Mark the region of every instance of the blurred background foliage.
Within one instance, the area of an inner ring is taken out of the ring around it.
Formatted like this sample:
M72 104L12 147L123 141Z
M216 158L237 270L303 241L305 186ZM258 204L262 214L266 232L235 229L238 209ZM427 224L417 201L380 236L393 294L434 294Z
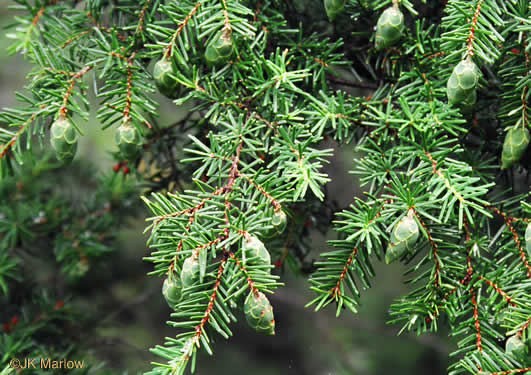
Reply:
M361 375L400 374L445 374L448 363L448 354L456 346L445 332L417 337L414 333L404 333L398 338L399 327L385 324L389 319L388 308L392 300L402 295L413 286L404 284L403 267L398 261L390 265L376 264L376 277L371 289L367 290L362 299L363 305L358 315L344 314L337 320L333 306L327 311L316 313L304 306L311 298L306 278L292 274L288 267L280 274L287 287L282 288L271 298L277 324L276 335L272 337L256 335L241 318L229 343L220 338L216 344L216 357L202 359L196 374L227 374L328 375L357 374ZM83 333L92 352L87 354L105 362L109 368L127 370L129 374L140 373L151 368L150 361L157 359L147 351L166 337L175 335L175 330L165 325L171 311L160 293L162 279L146 276L153 266L141 259L150 254L142 234L148 214L138 198L136 203L142 213L124 225L119 234L120 250L109 258L110 266L92 270L74 290L75 296L68 302L102 315L91 331ZM116 151L112 127L102 131L94 116L84 126L76 159L93 167L95 173L110 173L113 163L110 152ZM347 172L353 158L357 157L350 146L340 149L334 144L327 144L338 150L326 169L332 180L327 187L329 196L335 197L337 207L346 207L359 192L357 180ZM21 56L8 56L6 50L9 43L4 30L0 35L0 105L6 108L15 104L14 92L23 88L26 76L31 69ZM183 115L186 110L177 108L167 99L160 96L161 107L160 120L162 124ZM316 231L312 236L313 249L309 259L318 259L318 254L327 250L326 237ZM7 12L8 0L0 0L0 25L3 30L13 15ZM53 273L57 270L40 270L45 273ZM50 280L44 273L41 280Z

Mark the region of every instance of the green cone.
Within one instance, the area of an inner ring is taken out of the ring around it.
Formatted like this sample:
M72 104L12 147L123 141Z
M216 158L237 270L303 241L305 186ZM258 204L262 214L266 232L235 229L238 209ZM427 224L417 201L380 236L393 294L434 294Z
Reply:
M377 22L375 40L375 46L377 50L388 47L396 43L402 36L404 29L404 15L398 8L393 6L388 8L382 13Z
M242 250L244 254L246 261L251 264L253 263L264 264L271 265L271 259L270 254L263 243L263 242L253 235L247 237L249 238L244 238L242 242Z
M50 130L50 140L52 147L56 152L57 158L66 162L70 162L74 158L77 148L77 135L72 123L66 116L59 116L52 124Z
M162 288L162 293L167 303L172 308L180 301L181 297L181 291L182 287L176 278L172 277L167 277L164 281Z
M283 210L281 209L276 209L273 216L272 221L273 226L276 232L279 234L283 233L286 228L287 222L287 217Z
M282 211L283 210L279 208L275 210L271 220L272 227L267 228L262 231L262 237L268 239L280 234L281 234L285 231L287 224L287 215Z
M212 65L220 65L226 63L231 57L234 51L233 43L231 38L221 35L212 40L206 49L205 54L205 58L208 63Z
M333 21L336 17L339 14L343 12L345 4L345 0L324 0L324 6L328 17L330 21Z
M528 129L521 127L513 128L508 131L504 141L502 153L502 165L501 169L505 169L510 167L521 159L527 148L530 140L530 133Z
M456 105L473 105L476 101L476 95L475 90L481 73L475 64L471 59L467 59L460 62L454 69L447 83L447 94L449 103Z
M531 258L531 223L528 223L525 233L525 239L527 251L529 258Z
M257 291L254 294L251 290L244 303L244 311L248 324L258 332L267 335L275 335L275 325L273 309L267 297L261 292Z
M415 220L409 217L405 217L396 224L391 234L390 242L387 249L385 257L385 262L388 264L399 258L408 250L410 250L417 240L419 235L419 231L418 226Z
M505 350L506 354L515 354L523 352L525 349L525 345L520 336L518 335L512 335L506 342Z
M185 288L192 286L195 282L199 280L199 274L200 268L198 258L193 255L185 259L183 263L181 274L181 278L182 284Z
M179 96L180 90L179 91L180 86L176 80L169 75L174 73L175 71L171 60L167 58L163 58L157 62L154 67L153 75L157 89L164 95L169 98L175 99Z
M128 159L132 159L136 156L139 151L139 147L142 142L142 138L137 128L129 122L118 127L115 134L115 139L118 146L123 155Z

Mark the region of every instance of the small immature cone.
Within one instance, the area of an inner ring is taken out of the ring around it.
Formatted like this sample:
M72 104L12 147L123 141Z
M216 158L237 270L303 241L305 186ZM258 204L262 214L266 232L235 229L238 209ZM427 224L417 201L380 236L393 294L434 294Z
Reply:
M231 57L234 51L234 47L233 42L231 37L226 35L219 35L213 39L207 47L205 53L205 58L208 63L212 65L220 65L226 63Z
M269 251L266 248L262 241L260 241L257 237L253 235L249 235L248 237L243 239L242 250L247 260L251 259L251 262L257 262L261 264L271 264L271 259ZM259 260L254 260L253 258L257 258Z
M129 122L127 122L118 127L115 134L115 140L120 150L125 157L129 159L133 158L138 153L142 138L137 128Z
M375 46L377 50L388 47L396 43L402 36L404 29L404 15L396 5L388 8L382 13L377 22L375 38Z
M467 58L459 63L453 70L451 75L447 83L447 94L449 103L456 105L471 105L475 104L476 98L475 90L481 73L471 58Z
M525 239L528 256L530 259L531 261L531 222L529 223L528 224L525 233Z
M199 262L197 257L193 255L189 256L191 257L186 258L183 264L181 274L181 281L184 288L189 287L193 285L199 279L199 275L200 269Z
M505 169L510 167L514 164L519 161L525 152L529 144L530 140L530 133L528 129L521 127L516 128L512 128L508 131L504 141L502 153L502 165L501 169Z
M506 341L505 352L506 354L510 354L514 353L515 354L521 352L525 350L525 345L520 335L517 334L512 336Z
M390 242L387 249L385 257L385 262L388 264L399 258L414 245L418 238L419 234L419 229L415 220L408 215L399 221L395 226L391 234Z
M52 147L56 152L57 158L64 161L70 161L74 158L77 148L77 136L72 123L65 115L61 115L52 123L50 130L50 140Z
M263 238L271 238L277 235L281 234L285 231L287 224L287 216L281 208L276 208L273 215L271 220L272 228L264 229L265 230L261 233Z
M178 87L178 82L169 75L174 73L174 68L171 59L164 57L156 63L154 67L153 76L155 80L155 83L159 91L164 95L169 98L176 98L179 93Z
M345 4L345 0L324 0L324 4L325 10L330 21L333 21L336 17L339 14L343 12Z
M283 210L279 208L277 210L276 208L272 219L272 224L276 232L279 234L283 233L286 228L287 222L287 217Z
M172 308L180 301L181 295L181 291L182 287L179 282L175 277L168 276L164 281L162 288L162 293L168 305Z
M258 332L267 335L275 335L275 325L273 309L268 299L262 292L256 291L255 292L251 291L244 303L244 311L248 324Z

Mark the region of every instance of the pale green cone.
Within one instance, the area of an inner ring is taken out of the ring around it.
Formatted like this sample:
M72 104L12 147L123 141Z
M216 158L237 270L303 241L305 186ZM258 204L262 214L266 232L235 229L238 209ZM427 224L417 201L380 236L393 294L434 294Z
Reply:
M271 264L271 259L270 254L263 243L263 242L253 235L248 236L248 238L244 238L242 242L242 250L244 253L246 260L250 263L254 263L258 262L260 264Z
M153 76L155 80L155 83L159 91L164 95L170 98L174 98L178 97L179 91L179 87L178 83L175 79L170 76L170 74L174 73L174 68L172 63L169 58L163 58L157 62L154 67Z
M257 291L254 294L251 290L244 303L244 311L248 324L258 332L268 335L275 335L275 325L273 309L267 297L261 292Z
M527 251L529 257L531 260L531 223L528 223L525 233L525 239Z
M182 287L179 282L175 277L167 277L164 281L162 288L162 293L168 305L172 308L180 301L181 295L181 291Z
M198 258L193 255L185 259L183 263L181 274L181 281L184 288L192 286L195 282L199 280L199 274L200 268Z
M122 153L126 158L130 159L136 156L139 151L139 147L142 143L142 138L139 131L135 126L130 123L126 123L118 127L115 134L115 140L119 148Z
M391 234L390 242L387 249L385 257L385 262L388 264L401 257L406 251L410 250L417 240L419 235L419 229L416 221L412 218L406 216L396 224Z
M518 335L513 335L507 340L505 348L505 352L506 354L510 354L514 353L514 354L522 352L525 350L525 345L520 336Z
M282 211L283 210L279 208L275 210L271 220L272 227L262 230L262 237L268 239L280 234L281 234L285 231L287 224L287 215Z
M65 116L61 116L52 123L50 130L50 140L52 147L56 152L56 155L59 160L70 161L74 158L77 148L77 135L73 125L69 119Z
M396 43L402 36L404 29L404 14L396 7L393 6L388 8L382 13L377 22L375 38L375 46L377 50L388 47Z
M336 17L336 16L344 11L345 1L346 0L324 0L324 4L325 10L330 21L333 21Z
M212 65L219 65L227 62L230 58L234 52L234 48L233 43L231 38L220 35L212 40L210 44L207 47L205 53L205 58L208 63Z
M456 105L471 105L475 104L476 98L475 92L481 73L476 65L471 59L468 58L462 61L454 68L450 77L447 83L447 94L449 103Z
M286 228L287 222L287 217L283 210L281 209L276 209L273 216L272 220L272 224L274 228L275 231L279 234L283 233Z
M519 127L517 128L513 128L508 131L504 141L502 153L502 165L501 169L505 169L510 167L517 162L518 162L525 152L528 146L530 139L530 131L526 128Z

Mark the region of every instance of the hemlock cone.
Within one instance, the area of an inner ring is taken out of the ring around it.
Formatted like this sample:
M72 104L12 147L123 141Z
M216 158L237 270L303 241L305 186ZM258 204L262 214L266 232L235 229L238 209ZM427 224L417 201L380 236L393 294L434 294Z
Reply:
M455 66L448 81L447 86L448 101L452 104L460 105L462 104L472 106L476 101L476 94L475 92L481 73L475 63L469 58L467 58Z
M324 0L324 5L326 13L330 21L334 21L338 14L342 13L344 10L345 4L345 0Z
M227 35L221 35L214 38L209 44L206 49L205 54L205 58L207 62L213 65L220 65L226 63L230 59L233 54L234 50L233 42L231 37Z
M278 234L282 234L286 228L287 222L287 217L285 213L282 209L276 209L274 213L272 220L272 223L273 227Z
M504 141L502 153L502 170L511 167L515 163L519 161L526 150L529 144L530 140L530 134L528 128L517 127L519 128L511 128L507 133Z
M375 46L377 50L394 45L401 37L405 28L404 23L404 15L397 6L393 6L386 9L379 18L377 23L375 37Z
M413 218L406 216L397 223L391 233L389 245L388 245L385 257L385 262L388 264L399 258L408 251L409 251L416 242L419 235L419 230L416 222Z
M163 283L162 289L162 293L168 305L172 308L180 301L181 297L181 292L182 286L180 285L179 280L174 277L167 277Z
M275 324L273 312L273 308L267 298L263 293L258 291L256 292L251 291L244 302L244 311L248 324L258 332L267 335L275 335Z
M77 148L77 134L70 119L64 115L60 115L52 124L50 130L50 141L52 146L56 153L57 159L69 162L74 158Z
M506 343L506 347L505 352L508 354L514 354L523 352L525 349L525 345L523 341L522 340L521 336L517 335L512 335L514 336L509 337Z
M199 276L200 268L198 259L194 254L185 259L182 266L181 277L181 281L184 288L189 287L193 285L199 280Z
M526 228L525 235L526 246L528 254L528 255L531 259L531 223L528 223Z
M272 226L268 228L261 231L261 237L264 238L269 239L282 234L286 230L287 222L287 216L281 208L278 208L274 210L271 221Z
M122 154L128 159L132 159L138 154L142 139L141 135L134 125L131 124L131 122L126 122L120 126L116 129L115 140Z
M250 235L242 240L242 246L243 256L248 262L252 264L257 262L261 264L267 265L271 265L271 257L263 242L253 235Z
M167 58L163 58L154 65L153 75L157 89L164 95L170 98L177 98L180 91L178 82L172 77L170 75L175 73L174 67L172 61Z

